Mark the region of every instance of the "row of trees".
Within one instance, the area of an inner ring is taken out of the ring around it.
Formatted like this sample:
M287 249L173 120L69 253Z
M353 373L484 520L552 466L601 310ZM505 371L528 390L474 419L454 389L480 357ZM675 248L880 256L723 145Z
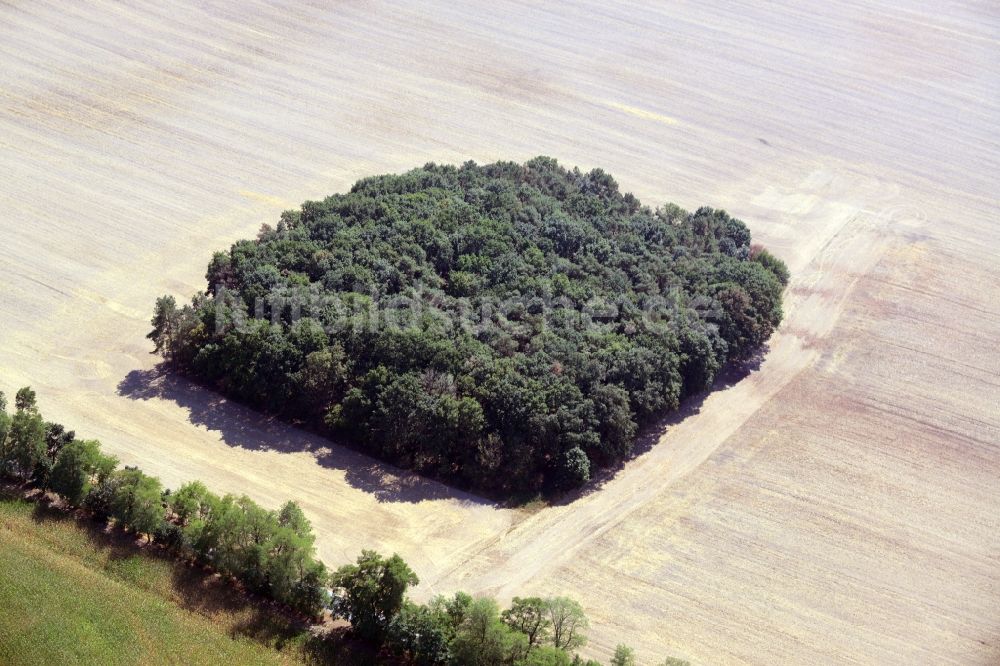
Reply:
M671 204L654 210L644 206L599 168L586 174L541 156L524 164L426 166L408 173L360 180L349 192L284 213L278 225L213 256L207 272L207 289L182 308L169 296L158 300L150 337L173 368L252 406L325 431L344 434L372 454L448 481L502 496L576 487L588 480L593 468L628 457L639 427L676 408L684 397L707 389L725 363L747 359L760 349L781 319L781 294L788 270L778 258L752 246L748 227L722 211L704 207L691 214Z
M295 502L288 502L277 511L266 510L245 496L219 496L197 481L185 484L176 491L165 490L159 480L132 467L119 468L117 459L102 453L99 441L78 439L59 424L45 421L38 409L34 390L23 388L17 392L13 416L7 413L5 395L0 391L0 474L58 495L67 506L83 508L165 548L180 558L195 560L315 620L328 611L349 621L355 635L374 646L382 657L400 664L426 665L539 666L598 665L573 654L586 640L587 619L580 604L568 598L515 598L511 606L502 611L494 599L459 593L419 605L406 598L408 588L419 583L418 577L398 554L387 558L373 551L364 551L355 562L330 573L314 553L314 536L309 522ZM611 664L630 664L628 648L621 646Z
M288 502L277 512L264 509L247 496L214 495L200 482L187 483L176 492L165 491L160 480L132 467L118 468L118 460L102 453L99 441L78 439L59 424L44 421L37 407L34 391L26 387L17 392L15 414L6 414L4 397L0 392L0 463L5 476L33 483L36 487L59 495L68 506L86 508L98 517L114 519L116 525L156 541L183 558L196 560L241 581L247 588L269 596L310 617L319 616L328 602L328 571L314 556L312 528L296 503Z
M596 660L585 660L574 651L586 643L587 618L580 604L567 597L537 598L514 598L510 606L502 611L494 599L487 597L476 598L460 592L450 597L438 596L427 604L416 604L406 598L407 587L418 583L417 577L397 555L385 558L372 551L364 551L355 564L343 567L334 574L333 581L337 589L333 605L335 612L348 619L359 634L378 646L381 661L416 665L497 666L601 666ZM612 666L636 666L633 650L624 645L619 645L611 662ZM689 666L688 662L668 657L663 666Z

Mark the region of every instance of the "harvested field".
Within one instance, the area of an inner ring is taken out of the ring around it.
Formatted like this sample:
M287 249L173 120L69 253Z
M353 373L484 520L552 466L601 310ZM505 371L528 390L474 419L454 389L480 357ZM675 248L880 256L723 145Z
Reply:
M687 3L669 7L584 1L558 9L535 3L246 3L40 2L0 4L0 267L0 390L31 383L45 414L102 440L111 452L174 485L198 477L219 491L245 492L272 507L289 497L300 501L318 531L321 556L336 565L366 546L401 553L421 575L420 595L463 588L509 596L537 591L565 593L582 601L593 625L588 653L605 659L618 641L634 645L643 664L673 653L699 663L993 664L1000 661L1000 228L1000 10L986 2L929 6L919 3ZM528 515L407 475L257 415L157 371L145 335L154 297L200 290L210 253L274 220L281 210L347 187L359 177L434 162L525 160L538 153L609 171L644 202L724 206L789 263L793 272L784 323L759 369L732 381L652 437L651 447L594 491L573 502Z

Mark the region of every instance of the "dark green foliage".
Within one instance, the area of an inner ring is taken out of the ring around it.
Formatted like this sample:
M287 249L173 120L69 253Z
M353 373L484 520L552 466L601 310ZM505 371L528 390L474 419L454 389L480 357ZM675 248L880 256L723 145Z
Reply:
M159 479L146 475L138 469L127 467L115 474L114 493L111 503L111 514L119 524L140 534L152 535L164 520L165 514L162 499L162 488Z
M118 478L116 475L112 475L100 483L94 485L84 497L83 506L92 512L97 518L106 519L112 516L114 500L115 501Z
M95 483L102 483L111 475L117 465L117 459L100 453L100 444L95 440L73 440L61 448L51 473L49 486L52 491L64 497L72 505L79 507Z
M152 321L153 329L146 337L154 342L155 351L166 355L174 350L176 341L176 335L179 327L180 315L176 306L176 300L171 296L165 296L157 299L154 310L154 315Z
M36 462L33 476L36 484L43 488L48 488L53 468L62 449L75 439L74 431L67 431L61 424L50 422L44 423L45 454Z
M448 663L451 659L450 643L454 636L455 629L450 616L440 607L413 604L408 600L391 620L386 631L384 648L389 654L406 663L411 663L417 666L429 666Z
M162 546L174 553L179 553L183 551L185 544L184 530L178 525L171 522L163 521L153 533L153 539Z
M751 257L755 262L759 263L772 272L782 285L787 285L790 275L788 268L783 262L765 249L756 245L751 247Z
M8 462L7 459L7 446L6 444L11 425L11 417L6 411L7 402L4 393L0 390L0 476L6 470Z
M492 666L496 664L509 664L517 662L528 655L529 650L526 636L509 628L501 621L496 601L490 598L475 598L469 606L452 642L452 656L454 663L472 666Z
M16 411L33 411L37 412L37 405L36 394L34 390L26 386L18 390L15 397L15 407Z
M349 620L357 633L368 639L380 642L389 624L403 604L407 587L419 583L418 577L398 555L385 558L373 551L365 550L358 558L356 564L343 566L334 573L331 580L334 587L340 588L340 592L335 598L334 612Z
M725 362L750 357L766 340L781 319L780 294L788 269L769 253L751 252L748 228L724 212L704 207L691 214L669 204L655 211L643 206L603 171L568 170L544 156L523 164L427 166L401 175L361 179L350 191L284 214L276 229L265 227L256 240L237 242L228 253L215 253L207 271L208 290L180 309L171 296L158 299L150 339L174 367L255 407L349 435L370 453L426 473L502 495L585 484L592 468L628 457L639 426L677 407L682 397L708 388Z
M559 466L555 479L558 487L566 489L578 487L590 480L590 461L585 452L578 447L573 447L562 454L558 462Z
M25 386L16 393L16 411L13 417L7 417L6 412L0 423L0 428L6 429L6 437L0 443L0 469L6 470L10 474L21 479L28 479L46 457L45 424L37 409L34 391Z

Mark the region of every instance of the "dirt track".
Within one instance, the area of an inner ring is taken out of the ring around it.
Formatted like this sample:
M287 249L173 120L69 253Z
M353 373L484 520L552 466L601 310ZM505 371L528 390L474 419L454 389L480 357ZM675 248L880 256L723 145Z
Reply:
M349 559L363 546L398 551L418 569L422 595L462 588L508 595L560 591L582 600L593 623L589 652L604 658L619 640L636 646L644 664L674 653L700 663L997 663L1000 659L1000 284L997 182L1000 178L1000 12L989 5L876 8L856 4L688 5L657 9L587 1L561 12L527 4L485 3L474 10L441 3L414 10L395 4L240 3L162 8L151 2L40 3L0 4L0 267L0 389L32 383L47 414L101 440L115 453L174 484L193 478L274 504L289 496L300 500L319 531L321 554L333 564ZM385 468L155 373L144 336L154 296L199 290L210 253L276 219L279 210L344 188L360 176L436 161L523 159L537 154L557 155L564 163L604 167L646 203L717 204L743 219L794 268L785 323L760 369L713 394L598 490L569 504L526 516Z

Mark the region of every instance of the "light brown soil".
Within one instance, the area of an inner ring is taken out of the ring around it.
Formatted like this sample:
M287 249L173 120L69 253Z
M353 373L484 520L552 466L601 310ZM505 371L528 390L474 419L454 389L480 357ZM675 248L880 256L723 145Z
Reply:
M643 664L673 653L700 663L990 664L1000 662L1000 283L997 183L1000 178L1000 11L988 3L879 7L854 3L689 3L669 7L582 1L560 9L541 3L428 4L346 3L71 3L44 1L0 5L0 267L0 389L33 384L44 412L173 485L192 478L275 505L289 497L299 500L317 528L322 557L337 565L367 546L402 553L422 576L421 596L462 588L502 595L563 592L581 600L592 620L588 653L605 659L618 641L635 645ZM359 177L435 161L525 159L539 153L609 171L645 202L725 206L789 263L794 273L784 324L759 370L709 396L613 478L574 502L527 515L406 475L220 400L179 380L158 377L145 335L153 298L167 291L183 297L201 288L209 255L302 201L342 190Z

